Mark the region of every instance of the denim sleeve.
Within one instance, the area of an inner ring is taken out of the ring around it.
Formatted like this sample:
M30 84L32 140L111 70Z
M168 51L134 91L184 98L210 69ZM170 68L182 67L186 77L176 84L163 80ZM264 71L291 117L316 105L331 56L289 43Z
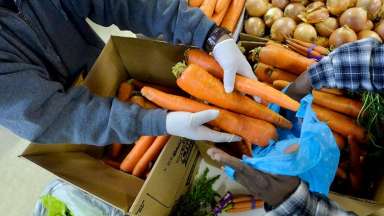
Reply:
M0 124L6 127L23 138L39 143L60 143L89 144L102 146L114 142L130 144L141 135L160 135L166 133L165 124L166 112L162 110L143 110L137 106L121 102L114 98L107 98L95 96L85 86L74 87L66 91L60 83L49 80L44 70L36 66L20 63L13 63L5 62L0 65Z
M136 33L140 33L152 37L163 36L165 40L175 43L181 43L195 46L202 48L206 39L208 32L215 25L198 9L193 9L188 7L186 0L70 0L69 2L73 11L79 16L84 18L88 17L97 23L106 26L115 24L120 28L124 30L130 30Z

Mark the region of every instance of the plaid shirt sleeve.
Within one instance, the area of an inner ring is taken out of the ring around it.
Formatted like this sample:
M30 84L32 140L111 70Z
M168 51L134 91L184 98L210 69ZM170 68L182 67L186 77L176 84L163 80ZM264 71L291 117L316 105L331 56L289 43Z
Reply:
M350 216L358 216L351 212L347 212L341 209L336 203L331 201L327 198L319 194L309 192L308 187L303 181L296 190L286 201L276 208L266 214L266 216L284 216L288 215L295 216L323 216L327 215Z
M384 91L384 45L380 44L377 40L370 38L351 43L346 44L336 49L328 56L323 58L318 64L312 65L309 69L309 73L311 77L312 85L316 88L320 88L324 87L354 90Z

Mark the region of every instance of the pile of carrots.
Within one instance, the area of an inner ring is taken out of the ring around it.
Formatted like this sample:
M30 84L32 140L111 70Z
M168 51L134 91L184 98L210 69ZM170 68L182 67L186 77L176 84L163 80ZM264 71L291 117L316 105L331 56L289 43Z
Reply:
M227 29L232 32L235 30L240 17L243 11L245 3L245 0L188 0L189 6L193 7L197 7L201 9L203 13L218 25Z
M342 90L334 89L321 89L312 91L313 98L313 110L321 121L326 122L333 132L337 144L342 153L348 154L340 164L336 177L350 182L349 183L354 191L361 186L362 171L361 170L364 153L361 144L367 143L367 134L364 128L357 124L356 120L362 108L362 103L360 100L347 97ZM252 59L257 59L254 69L255 73L259 80L280 90L286 87L297 78L300 74L308 69L308 68L317 61L307 57L308 54L313 56L322 57L327 55L328 51L322 47L313 47L312 53L304 52L304 50L313 45L294 39L287 39L287 46L269 41L265 43L263 47L256 48L252 54Z
M256 198L251 195L234 195L230 192L228 192L221 198L214 210L215 214L216 215L217 215L222 212L231 213L237 213L246 212L255 209L264 207L264 202L261 200L256 199Z
M138 139L130 150L124 152L125 146L117 143L112 144L107 156L103 161L106 164L140 178L145 178L149 172L151 167L154 163L169 139L169 136L143 136ZM152 109L157 108L154 104L139 95L135 95L135 89L139 90L145 85L150 85L134 80L130 80L130 81L122 83L119 88L118 95L118 99L124 102L128 102L139 106L146 109ZM167 92L168 88L156 86L157 88L161 88Z

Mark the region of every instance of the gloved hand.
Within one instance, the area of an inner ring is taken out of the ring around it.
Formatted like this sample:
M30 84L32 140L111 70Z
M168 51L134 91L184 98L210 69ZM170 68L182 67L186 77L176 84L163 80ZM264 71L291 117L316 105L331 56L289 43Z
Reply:
M235 135L219 132L202 125L213 120L217 118L219 114L219 110L207 110L200 112L195 113L183 112L171 112L167 115L166 122L166 129L168 134L187 138L193 140L205 140L215 142L236 142L241 140L241 138Z
M237 45L233 39L226 36L223 40L218 42L215 46L213 50L213 55L223 69L224 71L224 79L223 79L225 91L228 93L232 92L234 88L235 78L237 73L241 74L241 75L251 79L257 79L250 65L243 54L242 54Z
M308 72L304 72L288 87L287 91L287 95L296 100L299 101L304 97L311 92L312 88L312 85L309 73Z
M238 182L248 189L251 194L256 198L261 199L274 208L278 207L282 203L296 190L300 183L300 180L296 177L275 175L271 175L254 169L244 164L238 159L229 155L226 153L216 148L210 148L207 153L214 160L218 162L231 167L236 171L235 175Z

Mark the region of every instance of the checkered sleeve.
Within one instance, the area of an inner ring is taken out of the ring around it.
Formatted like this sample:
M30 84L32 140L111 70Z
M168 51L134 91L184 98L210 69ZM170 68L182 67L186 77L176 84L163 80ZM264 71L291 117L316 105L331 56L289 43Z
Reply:
M342 210L336 203L331 201L327 198L319 194L309 192L308 187L303 181L296 190L286 201L276 208L266 214L266 216L284 216L288 215L295 216L323 216L327 215L350 216L356 216L356 214Z
M310 67L308 71L311 77L312 85L316 88L328 87L329 88L335 88L351 90L355 90L384 91L384 45L380 44L377 40L370 38L351 43L346 44L334 50L329 56L325 57L318 63Z

